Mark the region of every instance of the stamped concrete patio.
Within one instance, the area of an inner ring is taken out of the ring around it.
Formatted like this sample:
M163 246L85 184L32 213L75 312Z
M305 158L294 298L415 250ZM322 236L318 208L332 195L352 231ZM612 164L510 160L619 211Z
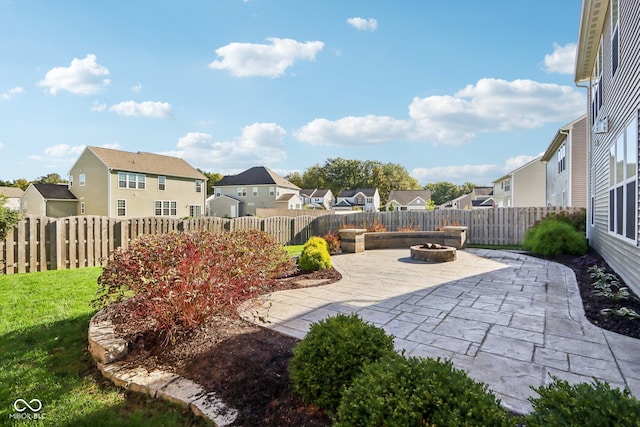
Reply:
M506 408L520 413L529 412L532 408L527 398L535 394L530 387L549 383L551 374L575 383L590 382L594 377L618 387L629 387L634 396L640 396L640 340L605 331L593 325L586 319L574 274L569 268L559 264L512 252L472 249L458 251L458 261L436 264L411 261L408 249L398 250L378 250L355 254L343 254L332 257L333 265L343 276L342 280L330 285L277 292L254 301L243 310L242 317L299 339L304 337L311 323L338 313L353 313L394 335L396 348L412 356L450 358L456 367L465 370L473 379L486 383Z

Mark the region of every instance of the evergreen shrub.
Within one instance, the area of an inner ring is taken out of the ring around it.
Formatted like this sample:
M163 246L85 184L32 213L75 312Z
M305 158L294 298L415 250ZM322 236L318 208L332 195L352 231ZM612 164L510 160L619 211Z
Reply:
M365 363L377 360L384 356L394 352L393 337L386 334L383 330L365 322L356 315L339 314L312 324L305 338L294 347L289 369L291 378L295 392L307 403L313 403L330 413L335 413L345 388L350 385L354 376L359 373Z
M595 379L593 384L583 383L571 385L566 381L552 376L553 382L546 386L534 388L539 397L530 397L529 401L533 404L533 412L524 417L524 421L527 427L594 426L640 426L640 402L630 394L628 389L622 390L615 388L611 388L609 384Z
M362 373L354 378L351 387L344 392L338 410L336 427L369 426L513 426L508 414L500 405L500 401L487 391L487 386L474 381L462 371L454 368L451 362L438 359L427 359L394 354L364 366Z

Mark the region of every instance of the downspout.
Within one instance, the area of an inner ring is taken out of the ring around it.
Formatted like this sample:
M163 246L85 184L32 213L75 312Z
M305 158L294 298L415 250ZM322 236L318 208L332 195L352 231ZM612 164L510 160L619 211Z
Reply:
M592 148L591 144L592 140L591 115L591 79L587 85L582 85L578 82L575 83L576 87L587 89L587 122L586 137L587 161L585 173L588 178L587 185L587 198L586 203L587 207L586 230L586 238L589 242L592 227L591 222L591 217L595 217L595 212L591 212L595 207L595 202L592 207L591 200L591 193L594 192L594 198L595 196L595 189L592 188L592 181L590 173L592 160ZM595 221L593 225L595 228Z
M569 138L570 132L568 131L559 130L559 133L566 136L567 138L564 143L565 147L565 172L567 169L566 164L567 158L571 159L567 152L567 149L570 145L568 140ZM572 173L569 173L567 193L567 200L568 206L571 206L572 180Z

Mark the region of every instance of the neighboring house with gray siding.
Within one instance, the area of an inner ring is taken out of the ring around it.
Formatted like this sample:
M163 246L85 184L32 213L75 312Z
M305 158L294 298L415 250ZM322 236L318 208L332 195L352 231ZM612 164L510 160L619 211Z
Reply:
M542 163L546 165L546 206L579 207L586 208L586 179L587 175L586 152L586 125L587 119L584 115L559 129L541 159Z
M337 201L333 208L334 210L343 211L353 211L378 212L380 209L380 196L377 188L359 188L355 189L343 190L337 195Z
M222 178L214 187L214 196L207 198L207 214L211 216L227 217L231 218L248 215L256 215L256 208L275 208L302 209L302 200L299 195L300 188L277 174L266 167L258 166L249 169L236 175L229 175Z
M638 203L638 124L640 108L640 73L640 9L636 0L583 0L576 57L575 83L583 87L587 86L588 101L587 110L587 125L589 130L587 136L587 230L589 242L635 293L640 293L640 249L638 245L638 218L640 214Z
M82 153L69 172L69 189L78 199L76 215L98 215L121 218L134 218L156 216L162 216L174 218L196 217L204 214L204 205L206 197L206 177L182 159L163 155L141 152L136 153L89 146Z
M21 211L26 214L40 215L54 218L58 218L76 215L77 198L68 188L66 184L51 184L37 183L30 185L25 191L21 199Z

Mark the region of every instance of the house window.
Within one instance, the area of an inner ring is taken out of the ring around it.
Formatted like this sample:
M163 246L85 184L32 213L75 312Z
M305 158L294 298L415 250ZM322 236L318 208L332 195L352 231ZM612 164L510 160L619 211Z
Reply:
M275 195L275 187L269 187L269 197L274 197Z
M637 216L638 212L637 201L637 167L638 145L638 124L636 116L629 124L612 145L610 151L609 173L610 177L609 196L609 232L635 241L637 233Z
M146 189L146 175L142 174L119 172L118 175L118 188L141 189Z
M220 197L221 195L221 188L215 188L215 197Z
M611 39L611 47L612 69L612 75L614 77L619 64L619 13L618 0L611 0L611 26L612 30Z
M247 193L247 192L246 188L242 187L238 187L240 188L237 188L237 196L240 197L246 197Z
M373 198L371 197L367 197L366 199L366 203L369 204L373 204Z
M117 202L117 216L121 217L126 216L126 200L122 199L118 199Z
M166 176L158 176L158 190L161 191L165 191L166 189Z
M86 211L86 207L85 202L81 202L80 205L80 211L81 215L84 215Z
M201 180L197 180L195 181L196 189L196 193L202 193L202 189L203 181Z
M558 169L558 173L562 173L566 168L566 145L564 144L559 148L558 153L557 159Z
M200 205L190 205L189 208L189 216L194 218L196 217L200 217L202 208Z
M82 173L80 174L79 175L79 186L84 186L86 183L86 174Z
M591 93L591 103L592 123L593 125L602 105L603 91L602 78L603 56L603 49L602 42L601 40L598 50L592 74Z
M177 201L168 201L156 200L154 203L154 211L156 216L177 216Z
M252 196L254 197L258 197L258 187L253 187L252 190Z
M69 178L69 188L73 187L73 175L70 175Z

